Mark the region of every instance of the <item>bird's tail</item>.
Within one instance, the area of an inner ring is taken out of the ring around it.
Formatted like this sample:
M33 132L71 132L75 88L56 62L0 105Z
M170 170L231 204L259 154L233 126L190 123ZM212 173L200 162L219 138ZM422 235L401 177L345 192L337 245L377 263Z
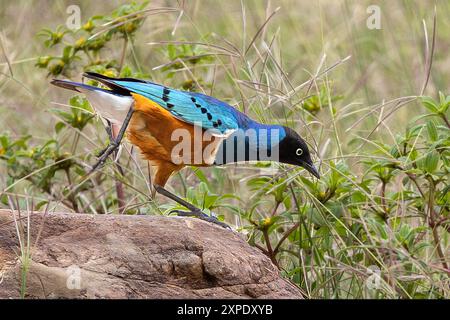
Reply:
M133 105L134 100L128 91L116 86L108 85L102 81L100 81L111 89L105 89L89 85L82 83L65 80L54 79L50 82L56 86L71 90L84 94L95 110L103 117L116 124L121 124L126 116L129 109Z

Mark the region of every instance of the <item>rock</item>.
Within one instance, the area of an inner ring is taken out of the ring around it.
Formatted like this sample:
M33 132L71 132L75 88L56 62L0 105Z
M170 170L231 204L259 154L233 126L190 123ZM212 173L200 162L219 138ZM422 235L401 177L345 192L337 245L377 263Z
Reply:
M159 216L94 215L63 213L32 213L30 219L30 230L31 258L25 271L21 263L21 251L13 214L10 210L0 210L0 298L18 298L21 293L22 276L26 275L25 296L29 298L303 298L298 288L280 276L278 270L264 254L247 244L237 233L197 219ZM27 247L27 214L15 212L21 236L22 247Z

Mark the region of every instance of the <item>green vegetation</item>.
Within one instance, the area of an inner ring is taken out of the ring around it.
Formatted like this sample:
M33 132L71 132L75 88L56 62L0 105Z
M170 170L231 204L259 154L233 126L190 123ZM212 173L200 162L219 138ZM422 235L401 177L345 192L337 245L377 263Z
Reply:
M381 6L382 30L369 30L365 24L367 4L359 2L327 2L321 5L281 1L279 10L259 1L221 3L204 1L189 3L184 7L159 8L151 2L127 3L116 8L96 7L92 4L80 11L106 14L92 16L84 15L80 29L70 30L64 24L64 8L52 6L50 19L61 24L50 28L31 17L31 21L44 28L32 41L39 43L28 56L16 56L11 44L2 39L5 62L0 69L1 112L6 114L0 123L0 173L0 199L3 207L10 207L12 195L23 208L34 198L34 209L64 210L102 214L165 214L175 208L172 202L161 203L151 198L148 166L128 143L123 147L118 166L110 162L98 173L86 179L87 167L95 162L95 154L107 145L108 137L85 98L47 88L50 77L78 78L83 71L94 71L110 76L148 78L175 88L204 92L225 100L262 122L284 124L299 130L314 151L322 176L321 180L312 179L303 169L277 164L261 163L203 169L191 168L184 170L169 181L170 187L196 205L216 213L246 235L250 244L260 248L309 298L450 298L449 263L450 224L449 205L450 131L449 60L450 5L438 2L436 24L433 28L433 7L423 2L397 2ZM69 105L54 104L63 101L62 94L69 97ZM50 93L62 95L49 100Z

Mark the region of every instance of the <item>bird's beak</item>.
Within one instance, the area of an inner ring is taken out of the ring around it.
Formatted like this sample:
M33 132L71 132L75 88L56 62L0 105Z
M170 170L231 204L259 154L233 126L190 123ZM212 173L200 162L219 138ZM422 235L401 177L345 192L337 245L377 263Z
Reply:
M320 179L320 175L318 171L314 165L312 164L306 163L308 162L303 162L301 165L314 176L318 179Z

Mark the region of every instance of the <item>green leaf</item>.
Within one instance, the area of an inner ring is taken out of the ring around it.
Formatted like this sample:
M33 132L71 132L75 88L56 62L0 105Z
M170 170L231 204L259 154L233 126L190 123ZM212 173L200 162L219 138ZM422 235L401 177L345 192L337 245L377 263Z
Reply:
M327 220L325 218L322 213L318 212L318 210L314 208L308 208L307 212L307 216L315 225L319 226L323 226L327 224Z
M436 127L433 121L429 120L426 125L427 127L427 129L428 135L432 142L438 140L438 132Z
M47 200L43 200L36 204L35 209L35 210L39 210L43 208L46 204L47 206L48 201Z
M170 60L175 60L176 56L176 50L174 45L172 44L168 44L167 49L168 56Z
M59 122L55 124L55 131L57 134L65 127L65 123L61 122Z
M396 237L399 242L403 244L404 243L406 242L411 232L411 228L406 224L402 224L400 228L396 234Z
M207 185L209 185L208 182L208 180L203 171L199 169L198 169L194 170L194 172L195 174L199 180Z
M292 198L288 196L286 196L283 201L283 203L286 209L289 210L291 208L292 204Z
M424 249L434 247L429 243L425 242L421 242L417 244L416 244L413 248L412 254L413 253L417 254L418 253L422 250Z
M431 97L426 96L421 98L422 103L425 107L426 108L430 111L434 113L438 113L439 111L438 105L436 103Z
M0 142L2 146L3 149L6 149L7 148L9 143L8 142L9 139L8 138L6 135L2 135L4 136L0 136Z
M366 200L366 195L362 192L358 190L355 190L355 191L351 193L352 203L364 203Z
M380 222L375 219L369 219L370 223L374 229L379 235L382 240L386 241L388 240L388 236L387 227L384 222Z
M447 111L450 105L450 94L448 97L447 95L445 102L441 111L445 114Z
M434 173L437 168L439 160L439 154L435 151L431 151L426 155L425 162L425 168L428 173Z
M73 48L72 46L66 46L63 51L63 57L62 57L65 62L68 62L66 61L70 60L70 58L72 54Z

